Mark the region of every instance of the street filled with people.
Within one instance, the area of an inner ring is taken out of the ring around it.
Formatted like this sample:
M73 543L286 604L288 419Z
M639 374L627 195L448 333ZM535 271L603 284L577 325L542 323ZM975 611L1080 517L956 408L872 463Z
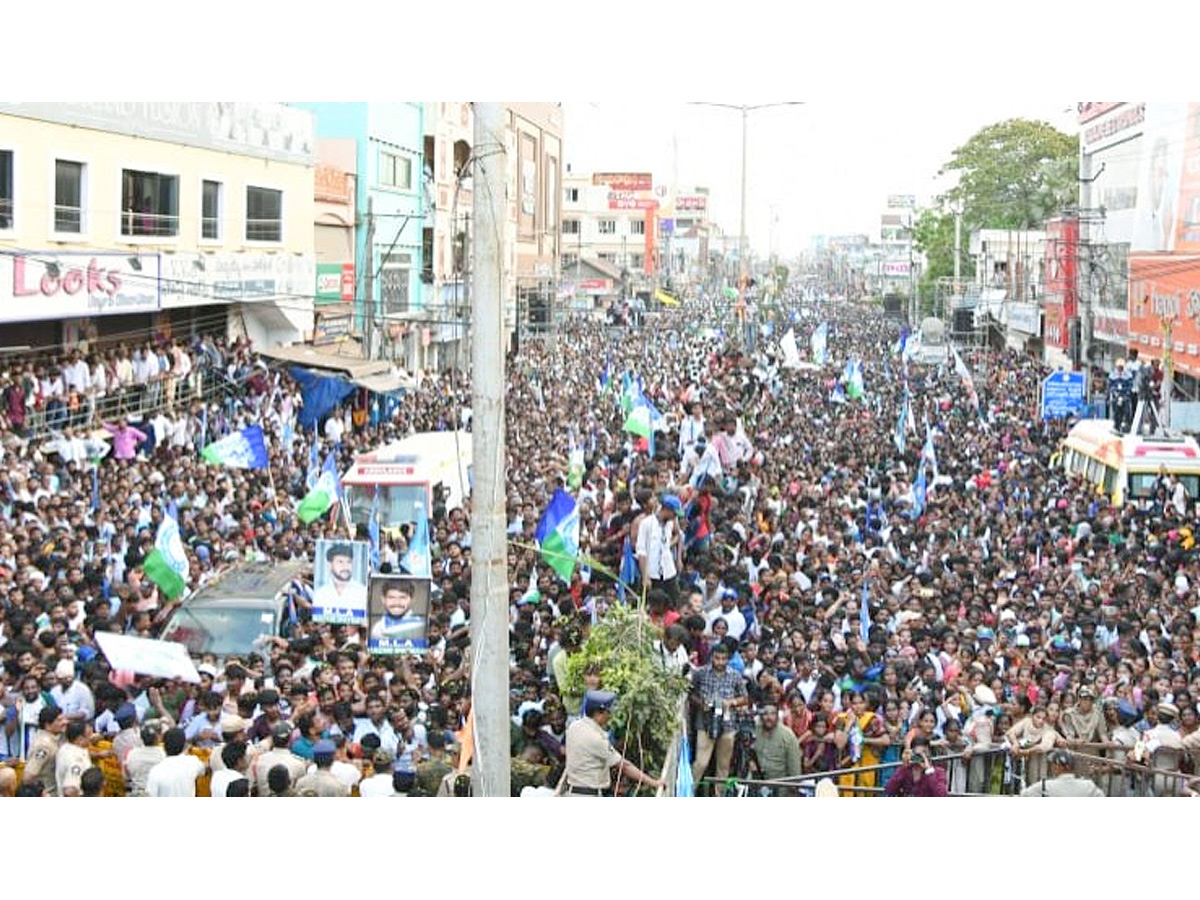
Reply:
M506 361L512 793L623 795L637 785L664 793L810 796L829 781L841 795L1188 795L1200 789L1200 576L1195 551L1196 501L1164 473L1150 497L1117 505L1058 466L1058 446L1072 421L1039 418L1036 392L1048 370L1027 353L966 346L935 366L908 358L909 330L869 302L851 302L810 283L744 308L719 291L698 291L678 309L646 311L617 323L580 316L522 340ZM297 424L306 399L301 384L244 340L147 338L138 343L10 361L0 378L0 760L0 796L471 796L471 502L434 504L427 521L432 580L422 652L372 654L366 625L314 621L311 571L319 540L375 540L337 506L306 523L299 515L312 459L331 455L342 473L357 455L409 434L472 427L470 372L423 374L417 387L387 399L358 389L311 430ZM605 671L588 672L586 694L567 690L564 661L614 605L639 606L658 635L662 668L689 679L681 727L691 779L640 770L608 746ZM101 647L105 634L157 639L184 599L249 564L301 562L283 628L240 653L195 658L196 681L115 667ZM578 562L563 579L538 551L539 522L559 489L579 504ZM149 573L164 518L176 521L186 560L185 590L174 597ZM200 452L215 441L256 425L264 434L265 466L218 465ZM374 571L402 573L414 527L380 533ZM630 395L654 411L648 434L628 429Z

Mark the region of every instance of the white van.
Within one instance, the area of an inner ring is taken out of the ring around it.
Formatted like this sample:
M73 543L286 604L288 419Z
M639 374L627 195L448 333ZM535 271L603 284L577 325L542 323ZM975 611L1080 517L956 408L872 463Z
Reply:
M441 431L415 434L356 457L341 479L353 523L366 525L377 489L381 528L388 529L416 521L415 504L424 503L425 514L429 516L439 501L448 510L460 506L470 494L472 477L472 435L464 431Z

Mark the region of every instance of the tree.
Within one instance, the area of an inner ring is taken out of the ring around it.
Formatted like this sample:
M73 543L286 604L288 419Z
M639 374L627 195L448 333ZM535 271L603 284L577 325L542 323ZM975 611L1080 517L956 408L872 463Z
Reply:
M1041 228L1045 220L1077 204L1078 138L1063 133L1044 122L1014 118L985 127L952 152L951 159L940 168L939 175L958 173L958 184L935 199L933 207L922 210L913 224L914 246L926 255L927 264L921 278L921 290L926 296L937 279L954 275L954 207L962 209L962 254L959 268L964 279L973 273L972 261L966 251L970 231L982 229L1020 229Z
M1046 219L1078 203L1078 138L1059 131L1047 123L1022 119L1013 119L987 126L953 151L951 160L942 167L939 174L958 172L958 184L940 198L942 211L947 211L957 203L962 205L964 226L968 228L1021 229L1040 227Z
M619 603L611 608L590 630L580 650L568 657L566 682L568 693L583 695L585 688L584 675L590 665L599 665L603 689L615 691L618 696L611 723L616 748L645 772L656 775L661 771L675 731L679 726L680 705L688 685L682 676L664 671L653 645L655 639L662 638L661 629L649 622L644 613Z
M920 292L927 297L937 279L954 276L954 213L937 208L925 208L920 211L912 226L913 246L925 255L926 264L922 272ZM960 265L963 278L973 274L973 266L968 254L964 253Z

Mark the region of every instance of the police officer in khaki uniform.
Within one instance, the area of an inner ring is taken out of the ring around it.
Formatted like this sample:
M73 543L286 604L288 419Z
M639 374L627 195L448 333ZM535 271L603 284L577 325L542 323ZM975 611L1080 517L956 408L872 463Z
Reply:
M566 730L565 741L566 764L565 768L566 796L608 796L611 788L611 768L619 766L622 775L656 789L662 786L661 780L648 776L622 756L612 745L608 737L607 729L616 695L612 692L592 690L585 694L582 717L571 724Z
M1052 752L1049 757L1049 765L1051 777L1036 781L1021 792L1021 797L1105 797L1104 792L1091 780L1073 775L1073 756L1068 751L1059 749Z
M293 753L288 747L292 726L282 719L272 727L272 749L260 755L252 765L250 779L257 789L257 796L265 797L270 795L268 780L268 773L273 766L282 764L287 768L293 786L307 774L308 761Z
M55 796L58 791L55 766L56 755L60 744L60 737L67 726L67 718L59 708L53 705L44 707L40 712L38 722L39 727L31 743L22 779L24 783L40 782L46 796Z
M298 797L345 797L350 795L350 788L330 772L336 751L336 745L331 741L322 738L313 746L315 771L300 778L295 784L295 792Z

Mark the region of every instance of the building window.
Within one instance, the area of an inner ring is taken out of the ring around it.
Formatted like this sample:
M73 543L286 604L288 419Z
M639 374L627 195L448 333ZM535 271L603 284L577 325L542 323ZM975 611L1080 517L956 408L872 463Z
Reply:
M201 238L205 240L219 240L222 208L222 186L219 182L204 180L202 184L202 205Z
M412 162L407 157L387 152L381 152L379 167L379 185L406 190L411 189L412 179Z
M598 259L603 262L615 264L618 255L614 252L600 252L598 255Z
M629 221L630 233L632 235L645 235L645 219L635 219Z
M645 258L643 254L630 254L629 259L628 268L635 270L643 270L645 266Z
M246 226L245 239L251 241L282 242L282 191L257 187L248 186L246 198Z
M575 254L568 253L564 253L561 258L561 265L564 270L576 267L578 260Z
M565 198L567 203L575 203L579 202L579 188L575 187L567 187L565 190Z
M13 171L13 152L9 150L0 150L0 229L11 229L13 225L13 210L14 194Z
M125 169L122 173L123 216L121 234L125 236L175 237L178 233L178 177Z
M565 235L576 235L580 234L580 221L576 219L564 219L562 222L562 233Z
M384 314L408 312L409 307L409 285L411 265L411 254L389 254L383 258L380 270L380 296Z
M616 235L616 221L613 219L600 219L598 222L598 233L604 235Z
M432 284L434 280L434 228L430 226L423 229L422 238L422 272L421 276L423 284Z
M83 227L84 163L56 159L55 174L55 190L54 231L59 233L82 234Z

